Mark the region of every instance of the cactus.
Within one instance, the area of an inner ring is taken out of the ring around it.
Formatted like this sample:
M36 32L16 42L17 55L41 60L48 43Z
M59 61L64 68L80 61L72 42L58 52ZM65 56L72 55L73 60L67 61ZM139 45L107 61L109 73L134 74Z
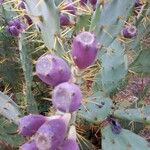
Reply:
M97 92L92 95L92 96L88 98L90 100L86 102L85 101L85 105L83 105L80 109L78 113L79 117L81 117L85 119L90 122L97 122L102 121L111 113L111 109L112 103L111 99L105 96L104 95L102 92Z
M131 70L135 72L140 74L149 75L150 74L149 70L150 66L150 61L149 60L150 56L150 52L148 48L146 48L142 50L134 61L130 66Z
M42 36L43 39L45 43L48 48L55 48L55 44L54 46L55 40L55 36L60 32L60 28L59 13L55 5L55 4L54 0L48 1L49 0L45 0L41 1L39 0L33 1L35 2L29 0L25 0L25 5L27 9L27 12L32 15L30 16L37 27L41 32Z
M103 89L106 93L110 93L114 91L118 86L120 81L124 79L127 74L128 67L127 64L127 55L125 54L124 53L125 48L124 47L122 44L116 41L114 41L108 48L106 52L101 56L102 65L101 76L102 87Z
M20 113L15 103L6 96L0 94L0 99L2 103L0 114L15 123L18 129L17 136L23 135L27 138L15 145L12 139L15 135L9 136L3 125L0 129L4 137L0 133L0 140L5 143L11 144L13 148L42 150L49 149L80 150L101 149L106 150L129 149L133 150L142 149L146 150L150 149L147 141L143 138L135 134L137 130L131 130L127 124L130 120L133 129L133 122L144 127L150 123L149 112L149 79L145 81L145 76L149 77L149 53L148 49L149 45L149 22L150 4L147 0L143 1L131 0L107 0L103 1L91 0L78 1L66 0L36 0L32 1L28 0L21 0L16 2L6 0L1 3L0 10L0 39L4 45L0 51L0 67L0 73L3 77L0 81L0 89L3 91L7 90L5 79L13 77L13 73L7 73L6 62L21 64L19 70L23 75L17 76L20 84L20 89L13 88L11 82L8 82L17 104L22 108L25 99L26 104L22 112L23 116L19 118ZM7 50L7 43L11 43L17 49L11 53ZM131 104L127 106L124 96L124 91L131 99ZM135 80L131 83L132 75ZM18 49L16 43L19 43L19 52ZM126 86L127 80L130 83ZM38 108L41 109L38 114ZM9 103L8 107L4 106ZM18 95L22 95L20 99ZM117 99L119 94L120 99Z
M19 120L19 118L21 114L16 103L9 97L3 93L1 91L0 93L0 102L1 100L0 114L3 115L3 116L11 121L12 121L17 124Z
M135 122L139 122L147 124L150 124L150 119L149 115L150 111L150 107L148 106L147 106L143 108L134 108L130 109L120 110L119 109L114 112L114 116L118 118L120 118L133 121Z
M32 70L31 53L30 53L28 48L26 46L24 39L25 39L25 35L21 34L20 33L19 42L20 58L21 59L22 69L23 69L25 78L26 85L25 89L26 87L26 99L27 111L31 113L35 113L39 110L37 110L37 105L34 99L31 88L32 86Z
M130 149L135 150L144 148L145 150L149 150L149 146L148 142L141 137L135 134L128 130L124 129L123 128L120 134L114 134L111 129L111 125L107 126L103 129L102 130L102 144L103 150L118 150L122 149L123 150Z

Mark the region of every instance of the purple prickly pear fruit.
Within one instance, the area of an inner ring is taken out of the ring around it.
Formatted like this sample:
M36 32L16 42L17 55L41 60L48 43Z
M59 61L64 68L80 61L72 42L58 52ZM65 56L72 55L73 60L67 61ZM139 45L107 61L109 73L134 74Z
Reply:
M55 88L52 95L52 102L54 106L54 107L63 112L71 112L75 111L80 107L82 98L82 94L80 89L79 86L75 85L75 84L67 82L63 83L62 83L55 87Z
M8 22L8 26L14 26L19 30L23 29L21 28L23 27L21 22L20 19L15 19L13 20L12 20Z
M4 0L0 0L0 4L1 6Z
M67 119L67 124L65 118L69 119L70 120L71 115L66 114L63 116L54 116L51 118L50 116L49 120L46 121L39 129L33 138L35 139L35 141L36 145L39 150L54 150L60 145L61 145L65 137L66 131L67 133L68 123L69 122Z
M6 29L6 33L7 31L10 35L14 36L18 36L21 31L22 33L23 28L24 29L23 25L19 19L16 19L9 21L8 24L5 29Z
M129 25L131 26L126 26L122 31L122 35L126 38L132 38L136 36L137 34L137 28L135 26Z
M45 54L47 55L43 55L37 60L36 67L36 73L39 78L44 82L49 85L54 86L55 86L63 82L65 82L69 80L71 76L71 72L69 67L67 63L61 58L57 56L49 54Z
M32 25L33 21L32 23L32 19L27 15L24 15L24 19L25 18L27 23L29 24L27 25Z
M95 11L96 7L97 0L90 0L90 2L92 6L94 11Z
M32 136L35 132L36 134L36 132L40 127L46 120L46 117L45 117L41 115L31 114L26 116L25 116L20 119L19 122L19 133L24 136Z
M19 149L20 150L38 150L38 148L37 148L34 140L32 141L30 141L22 145Z
M97 45L94 34L93 34L89 32L82 32L78 34L74 39L72 45L72 51L71 51L73 59L75 63L78 67L80 69L84 69L89 66L93 63L96 57L97 53Z
M23 0L19 3L18 8L22 9L26 9L25 6L25 4Z
M83 6L87 4L87 0L80 0L80 4Z
M62 14L60 14L60 25L62 26L66 26L70 25L70 20L69 16Z
M9 26L11 27L7 26L6 27L5 29L7 33L8 32L11 36L18 36L20 32L17 28L16 26Z
M142 1L140 0L135 0L134 6L137 7L138 7L142 5Z
M68 10L66 11L69 12L71 14L75 15L76 13L76 9L74 5L73 3L72 5L72 0L68 0L68 3L67 1L66 6L64 10Z
M98 0L89 0L91 5L96 5L97 1Z

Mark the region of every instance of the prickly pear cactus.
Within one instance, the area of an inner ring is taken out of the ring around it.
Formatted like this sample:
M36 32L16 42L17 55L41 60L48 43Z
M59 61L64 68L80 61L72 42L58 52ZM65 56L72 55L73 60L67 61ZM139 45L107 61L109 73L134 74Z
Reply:
M146 136L141 137L138 128L147 128L150 123L150 64L149 38L150 28L149 16L150 14L150 2L147 0L77 0L16 0L12 1L4 0L0 2L0 95L0 100L1 104L0 109L1 118L0 135L0 149L18 149L25 150L29 149L42 150L50 149L73 150L101 150L129 150L149 150L150 147ZM5 129L5 121L9 127ZM139 126L134 128L135 124Z

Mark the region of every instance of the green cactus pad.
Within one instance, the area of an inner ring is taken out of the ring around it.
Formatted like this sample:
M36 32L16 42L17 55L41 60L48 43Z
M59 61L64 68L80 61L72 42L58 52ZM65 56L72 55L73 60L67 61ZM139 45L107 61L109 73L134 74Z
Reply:
M37 27L41 31L42 37L44 41L46 46L49 48L54 48L55 38L55 34L57 34L58 33L60 29L59 14L59 13L55 4L54 0L35 0L33 1L29 0L25 0L25 2L27 6L28 13L31 17L33 20L33 21Z
M128 70L127 61L127 57L124 53L124 46L120 43L116 41L114 41L108 48L106 53L103 54L101 58L102 65L101 76L102 85L104 92L109 93L113 92L118 86L120 81L125 78L126 75Z
M149 48L145 48L147 49L143 49L132 64L130 66L131 70L137 73L144 75L150 75L150 52Z
M114 113L115 117L117 117L123 119L130 120L135 122L139 122L143 123L150 124L150 105L142 108L129 109L121 110L116 110Z
M120 134L116 134L112 133L111 126L109 125L107 126L103 129L102 130L102 149L105 150L150 150L150 146L148 142L143 138L128 130L124 129L123 128Z
M78 116L83 118L88 121L92 123L93 122L97 122L101 121L106 118L109 114L111 110L112 103L111 99L105 96L104 96L102 92L97 92L95 93L87 99L90 100L83 106L81 106L80 110L78 112Z
M2 92L0 92L0 114L11 121L12 121L17 124L19 119L19 117L21 114L19 111L18 107L14 101L9 97Z

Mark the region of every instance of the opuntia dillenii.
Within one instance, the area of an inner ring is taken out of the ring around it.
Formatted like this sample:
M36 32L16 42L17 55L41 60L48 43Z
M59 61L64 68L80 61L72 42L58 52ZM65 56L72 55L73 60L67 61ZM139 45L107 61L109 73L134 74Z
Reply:
M52 119L50 118L41 126L33 138L35 140L36 146L37 146L39 150L54 150L62 144L63 140L64 140L68 125L66 123L63 117L53 116ZM69 118L70 120L70 115ZM68 124L68 121L67 122Z
M22 145L19 149L20 150L38 150L38 148L37 148L34 140L32 141L30 141Z
M10 21L9 20L8 24L5 29L6 29L6 33L7 31L10 35L14 36L18 36L21 31L22 33L22 31L24 28L23 24L21 23L20 19L15 19Z
M80 107L82 98L82 94L80 89L79 86L76 85L72 83L66 82L64 83L62 83L55 87L52 95L52 102L54 106L54 107L63 112L71 112L75 111Z
M60 14L60 25L63 26L68 26L70 24L70 20L69 16L68 16L64 14Z
M80 4L84 6L85 5L87 4L87 0L80 0Z
M78 67L78 68L83 69L91 65L94 61L96 57L97 53L97 45L95 37L95 35L89 32L82 32L76 36L73 41L72 46L72 51L71 51L73 59L75 63Z
M68 13L75 15L76 13L76 9L74 5L73 3L72 5L72 0L68 0L68 3L67 1L66 6L64 10L67 10Z
M126 38L132 38L136 36L137 34L137 28L135 26L131 25L127 26L122 30L122 35Z
M32 136L39 128L46 120L46 117L41 115L31 114L26 116L25 116L20 119L19 122L19 133L24 136Z
M25 9L26 9L25 6L25 4L23 0L20 0L22 1L18 4L18 8Z
M24 19L25 18L28 25L32 25L33 21L32 20L28 15L24 15Z
M55 86L63 82L65 82L69 80L71 75L71 72L69 67L67 63L61 58L57 56L49 54L47 54L42 56L37 60L36 67L36 73L39 78L44 82L49 85L54 86Z
M140 0L135 0L135 4L134 2L135 7L138 7L142 5L142 1Z

